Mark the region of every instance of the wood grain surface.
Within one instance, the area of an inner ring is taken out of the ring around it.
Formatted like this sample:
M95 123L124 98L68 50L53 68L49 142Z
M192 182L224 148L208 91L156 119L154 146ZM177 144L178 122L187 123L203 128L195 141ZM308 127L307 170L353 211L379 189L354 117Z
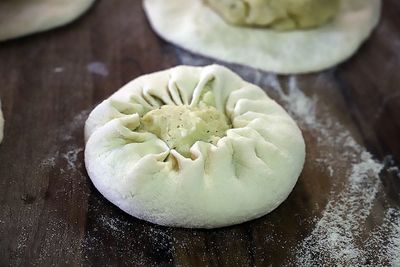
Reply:
M89 112L98 103L129 81L138 76L184 63L210 64L213 60L188 53L161 40L151 29L138 0L99 0L85 16L68 26L44 33L6 42L0 44L0 96L6 121L4 142L0 145L0 266L108 266L112 265L129 266L296 266L296 247L313 231L333 192L344 190L347 170L352 168L340 159L346 152L346 147L322 147L320 133L298 118L306 140L308 153L305 168L293 192L285 202L272 213L257 220L231 227L212 230L177 229L157 226L128 216L103 198L90 181L85 170L83 158L83 124ZM396 173L387 170L400 164L400 2L396 0L384 0L382 21L371 38L351 60L335 68L316 74L293 76L275 76L248 68L218 62L237 71L248 80L257 83L272 97L285 106L285 102L278 93L263 82L267 78L275 77L283 86L284 91L289 90L290 81L294 78L308 99L317 99L317 114L333 120L343 126L331 135L339 135L343 128L376 159L386 165L380 176L382 184L356 243L362 243L380 222L387 207L400 208L400 180ZM317 164L316 157L328 153L338 160L332 177L326 167ZM378 263L385 265L390 264L371 253L359 261L360 265ZM334 260L316 252L314 261L322 265L335 265Z

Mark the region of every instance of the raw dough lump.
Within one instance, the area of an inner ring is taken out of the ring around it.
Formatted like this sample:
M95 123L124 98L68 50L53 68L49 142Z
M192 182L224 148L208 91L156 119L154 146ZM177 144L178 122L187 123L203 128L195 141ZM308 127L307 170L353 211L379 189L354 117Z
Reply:
M228 22L232 24L254 26L269 27L280 30L286 30L307 28L316 27L325 23L332 19L337 13L339 6L339 0L203 0L217 12Z
M381 0L304 0L206 0L175 0L171 1L163 0L143 0L144 8L154 30L165 40L198 54L232 63L240 64L268 71L284 74L306 73L318 71L335 66L352 56L371 33L379 21L381 10ZM276 28L283 29L297 29L288 31L277 31ZM239 27L231 23L246 25L251 27ZM319 26L305 30L298 28L306 28L311 26ZM236 12L231 12L230 3L235 4L232 9ZM331 17L331 21L320 26L317 25L326 22Z
M47 30L65 25L76 19L86 11L93 4L95 0L0 0L0 41L7 40Z
M205 67L180 66L163 71L139 77L126 85L96 107L88 117L85 127L86 146L85 151L85 162L88 173L95 186L107 199L126 212L138 218L162 225L193 228L212 228L241 223L264 215L272 211L285 200L295 185L303 167L305 156L305 146L301 131L287 113L260 88L244 81L237 75L224 67L213 65Z

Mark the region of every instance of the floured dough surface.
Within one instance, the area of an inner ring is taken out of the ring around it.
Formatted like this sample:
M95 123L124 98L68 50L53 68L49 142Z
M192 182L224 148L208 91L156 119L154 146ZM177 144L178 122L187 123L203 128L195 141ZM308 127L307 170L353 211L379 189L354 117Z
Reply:
M1 99L0 101L0 143L2 142L4 133L4 120L2 111L1 106Z
M88 173L95 186L107 199L126 212L138 218L162 225L195 228L212 228L241 223L268 214L285 200L294 187L303 167L305 155L305 144L300 130L288 114L260 88L244 81L234 73L224 67L214 65L205 67L180 66L167 70L139 77L126 85L96 107L88 117L85 127L86 146L85 151L85 162Z
M177 45L196 53L233 63L241 64L268 71L285 74L303 73L319 71L337 65L352 56L372 31L379 21L381 6L381 0L341 0L339 10L332 22L319 27L307 30L299 30L284 32L280 32L270 29L233 26L227 23L201 0L176 0L172 1L158 0L144 0L144 7L151 24L155 31L163 38Z
M47 30L64 25L76 19L82 14L93 4L94 0L0 0L0 40L6 40L30 34Z

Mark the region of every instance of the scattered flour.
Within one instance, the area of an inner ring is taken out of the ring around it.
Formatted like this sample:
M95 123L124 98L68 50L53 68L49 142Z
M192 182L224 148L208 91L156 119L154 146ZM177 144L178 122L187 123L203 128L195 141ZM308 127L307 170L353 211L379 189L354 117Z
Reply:
M100 215L100 220L102 223L104 225L114 231L120 232L121 234L121 226L120 228L119 224L124 223L119 220L115 218L105 217L107 216L102 215L101 217Z
M400 266L400 211L392 208L389 208L386 212L383 219L383 223L373 231L366 241L366 253L365 257L369 259L369 264L372 266Z
M70 170L75 169L79 153L83 152L83 148L76 148L74 149L62 154L62 156L67 162L67 168Z
M80 153L82 153L84 148L76 145L82 139L83 133L83 129L84 123L89 113L89 110L84 110L79 113L67 124L61 127L57 131L57 135L60 139L60 145L58 146L58 150L52 151L49 154L46 158L42 160L40 166L43 168L51 168L55 167L60 160L64 161L66 167L60 169L61 173L78 171L82 165L78 157Z
M64 72L64 67L55 67L53 70L54 73L60 73Z
M294 114L300 119L304 121L308 125L314 125L315 127L316 121L316 108L317 98L315 97L311 99L305 96L305 95L302 91L298 89L297 80L295 76L290 76L289 81L288 94L285 94L281 88L278 83L274 83L275 89L279 91L280 96L285 103L289 105L290 111Z
M310 235L304 239L297 252L297 264L301 266L312 266L327 262L342 266L355 266L361 262L366 262L363 258L363 253L356 243L362 231L362 226L369 214L380 185L379 180L379 174L383 166L372 159L369 153L362 151L362 161L354 165L349 177L349 182L346 189L338 195L333 195L337 192L332 192L332 198L326 206L321 218L319 219Z
M57 160L58 156L59 158L59 153L57 150L54 155L50 156L49 156L43 160L42 161L40 165L40 167L44 168L48 167L52 168L50 167L55 167Z
M400 219L400 215L398 211L396 209L396 218L394 222L391 221L387 224L384 225L389 227L391 229L390 238L387 244L386 245L386 251L385 248L382 252L383 254L388 253L389 264L393 266L400 266Z
M400 168L396 166L391 166L393 167L389 167L387 170L388 172L394 174L399 178L400 178Z
M331 119L322 119L316 116L317 104L317 99L308 97L298 88L296 77L292 76L289 80L287 94L283 90L275 76L269 79L276 80L270 84L279 94L287 109L299 120L302 125L318 134L319 145L333 148L341 147L345 148L345 152L337 156L328 154L318 160L325 163L331 177L333 177L334 170L339 168L348 169L346 174L347 180L341 189L337 190L333 187L330 198L321 216L317 221L312 231L298 246L295 252L295 264L299 266L318 266L322 265L351 266L368 265L372 257L376 261L375 266L389 262L394 264L393 259L400 259L400 250L398 249L399 229L391 225L392 232L386 237L391 240L381 255L376 255L374 250L368 250L367 246L363 245L364 241L362 235L365 230L365 223L374 205L377 194L382 185L379 176L384 167L382 163L377 162L365 148L358 144L347 129L338 122L332 123Z
M109 74L109 72L106 65L104 63L100 62L92 62L87 65L87 70L91 73L102 76L108 76Z

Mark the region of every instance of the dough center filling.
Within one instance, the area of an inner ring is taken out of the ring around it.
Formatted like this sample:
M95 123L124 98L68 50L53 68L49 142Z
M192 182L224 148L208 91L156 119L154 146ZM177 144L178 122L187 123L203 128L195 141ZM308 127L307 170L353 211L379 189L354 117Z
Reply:
M182 155L186 157L190 157L190 148L195 142L200 141L216 144L220 138L224 136L227 130L231 128L228 120L224 113L211 106L199 107L191 107L187 105L176 106L172 105L165 105L160 108L149 112L141 118L141 122L140 131L150 132L154 134L168 145L170 149L174 149Z
M340 0L204 0L206 4L210 6L215 11L226 21L231 24L244 26L269 27L278 30L290 30L317 27L328 22L337 14L339 7Z

